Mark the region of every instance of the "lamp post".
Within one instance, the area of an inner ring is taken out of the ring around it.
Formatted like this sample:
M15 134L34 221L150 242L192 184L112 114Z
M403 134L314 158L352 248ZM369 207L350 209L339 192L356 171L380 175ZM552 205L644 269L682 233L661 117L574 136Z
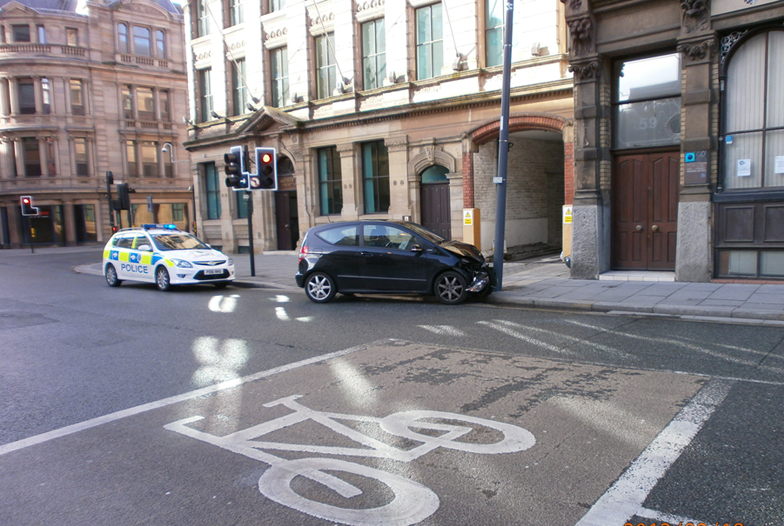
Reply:
M186 162L188 161L177 161L174 146L169 142L165 142L161 149L161 153L165 153L169 152L172 166L172 175L176 177L176 164L179 162ZM195 189L195 185L190 185L188 190L191 191L193 215L191 223L192 233L197 236L196 227L196 210Z

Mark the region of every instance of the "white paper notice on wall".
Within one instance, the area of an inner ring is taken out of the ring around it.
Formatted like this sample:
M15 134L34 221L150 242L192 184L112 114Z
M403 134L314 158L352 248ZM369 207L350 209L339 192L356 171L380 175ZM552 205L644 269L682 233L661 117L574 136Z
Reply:
M775 173L778 174L784 174L784 156L776 156L775 159Z
M736 175L739 177L751 176L751 159L739 159L737 162L737 170Z

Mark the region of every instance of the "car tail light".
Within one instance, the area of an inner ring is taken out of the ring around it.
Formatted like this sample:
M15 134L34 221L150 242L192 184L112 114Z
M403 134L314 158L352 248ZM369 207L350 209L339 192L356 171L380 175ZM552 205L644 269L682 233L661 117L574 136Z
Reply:
M299 260L297 261L301 262L308 254L308 246L304 244L301 247L299 255Z

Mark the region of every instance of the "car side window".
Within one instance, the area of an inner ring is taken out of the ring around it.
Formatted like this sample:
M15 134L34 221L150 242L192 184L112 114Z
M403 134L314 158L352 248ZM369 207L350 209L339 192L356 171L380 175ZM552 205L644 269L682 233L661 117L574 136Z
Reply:
M118 248L123 248L130 249L132 248L134 236L126 234L116 240L115 245Z
M357 226L353 226L339 226L322 231L316 234L318 237L331 244L341 246L359 246L359 239Z
M150 244L147 238L144 234L137 234L133 239L132 248L138 250L140 246L145 244L149 245Z
M404 250L408 250L412 245L416 243L414 236L408 232L396 227L387 225L364 225L363 229L364 245L367 247L375 247L390 248Z

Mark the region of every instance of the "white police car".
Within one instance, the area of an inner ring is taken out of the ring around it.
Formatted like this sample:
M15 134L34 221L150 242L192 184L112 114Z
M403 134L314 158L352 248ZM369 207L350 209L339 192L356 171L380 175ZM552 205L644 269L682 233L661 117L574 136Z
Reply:
M155 283L161 291L169 290L173 285L211 283L219 287L227 286L234 279L235 271L233 260L219 251L212 248L188 232L178 230L175 225L144 225L140 228L125 228L114 234L105 247L103 254L103 270L108 286L117 287L125 280Z

